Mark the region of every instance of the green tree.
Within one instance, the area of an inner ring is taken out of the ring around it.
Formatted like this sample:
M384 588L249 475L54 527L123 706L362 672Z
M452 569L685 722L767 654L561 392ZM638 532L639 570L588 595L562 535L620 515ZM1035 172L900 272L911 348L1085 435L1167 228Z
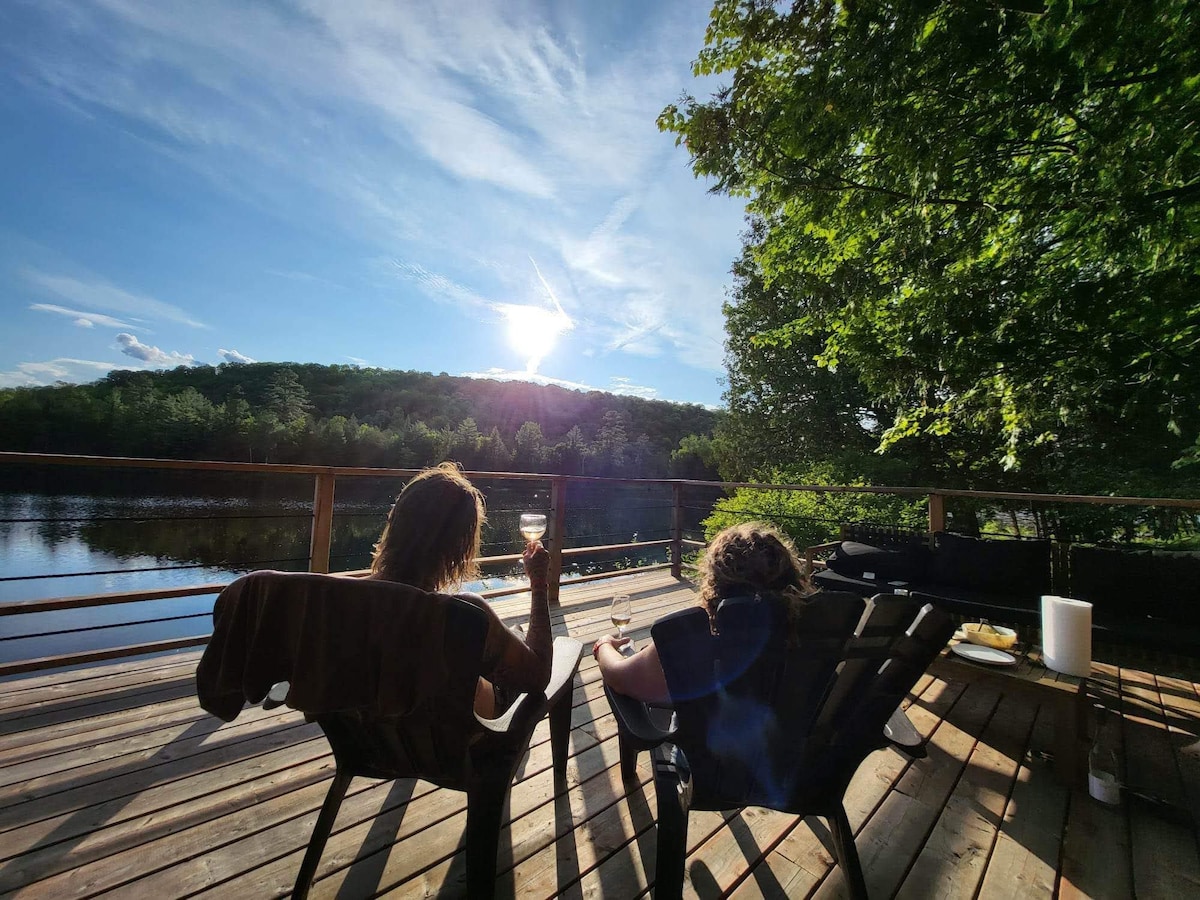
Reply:
M478 428L474 418L468 417L460 422L450 435L449 456L468 470L478 468L482 460L483 455L482 451L484 439Z
M515 447L513 458L513 466L517 471L538 472L545 459L544 437L541 427L537 422L525 421L517 431L514 439Z
M711 438L700 435L687 435L680 439L677 449L672 452L670 460L670 469L672 477L696 480L718 480L720 476L717 463L716 451Z
M768 491L740 488L730 497L718 501L711 515L702 521L708 540L726 527L752 520L772 522L791 537L799 549L836 539L841 522L869 522L906 525L921 528L928 522L925 500L870 493L818 493L795 491ZM781 482L816 484L831 484L840 480L840 474L829 467L819 466L792 478L781 478Z
M587 443L578 425L573 425L569 431L554 446L552 450L552 459L555 470L564 474L583 474L584 461L587 450Z
M512 460L512 456L498 428L494 426L487 437L483 439L481 449L481 467L488 471L506 471Z
M626 455L629 449L629 441L625 415L616 410L609 410L603 415L592 450L599 470L597 474L621 475L626 463Z
M311 408L306 390L301 383L295 371L290 368L283 368L268 383L265 395L265 407L286 425L304 417Z
M1025 465L1034 484L1058 484L1063 474L1106 461L1122 473L1121 485L1165 470L1200 438L1200 368L1193 359L1200 332L1200 19L1192 0L1020 3L797 0L785 7L767 0L717 0L695 72L730 77L730 83L705 103L688 97L663 112L659 123L688 147L696 174L712 178L714 189L748 198L747 260L787 314L762 321L731 330L731 405L753 387L736 379L756 377L758 362L743 358L751 346L766 359L796 354L795 366L833 373L850 395L833 408L835 432L855 438L854 415L880 448L923 443L914 455L954 473L989 461L991 478ZM789 398L762 398L763 404L780 403L771 424L783 424ZM797 382L813 385L819 376L811 371Z

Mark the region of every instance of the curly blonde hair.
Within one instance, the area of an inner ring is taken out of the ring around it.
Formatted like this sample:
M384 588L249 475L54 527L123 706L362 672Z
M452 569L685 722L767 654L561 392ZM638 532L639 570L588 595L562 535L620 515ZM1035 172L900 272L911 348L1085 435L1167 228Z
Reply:
M407 584L429 591L441 591L477 576L482 529L486 521L484 496L463 474L456 464L447 462L422 471L404 486L389 513L386 526L374 549L371 572L380 579Z
M788 604L791 619L813 589L794 546L788 537L770 524L752 521L729 527L717 534L709 544L699 565L701 578L699 599L714 623L717 607L724 598L756 594L775 595Z

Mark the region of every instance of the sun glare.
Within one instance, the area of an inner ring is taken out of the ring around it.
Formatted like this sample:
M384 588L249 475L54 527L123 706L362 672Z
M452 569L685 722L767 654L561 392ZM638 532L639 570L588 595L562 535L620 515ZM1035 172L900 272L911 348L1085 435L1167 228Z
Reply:
M522 357L526 359L526 371L530 374L535 373L542 359L553 350L559 336L572 327L572 321L560 310L549 310L533 306L505 305L501 310L507 322L507 335L510 346Z

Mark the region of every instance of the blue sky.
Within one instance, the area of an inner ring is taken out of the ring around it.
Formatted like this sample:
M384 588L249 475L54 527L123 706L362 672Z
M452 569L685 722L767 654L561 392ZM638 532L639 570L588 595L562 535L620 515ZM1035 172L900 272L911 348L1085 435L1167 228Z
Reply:
M686 152L655 127L656 114L683 91L712 90L689 73L708 19L708 1L419 3L406 0L182 0L9 0L0 6L0 306L0 386L91 380L112 369L242 360L340 363L538 380L688 402L720 403L724 335L720 310L743 221L739 202L710 195L691 174Z

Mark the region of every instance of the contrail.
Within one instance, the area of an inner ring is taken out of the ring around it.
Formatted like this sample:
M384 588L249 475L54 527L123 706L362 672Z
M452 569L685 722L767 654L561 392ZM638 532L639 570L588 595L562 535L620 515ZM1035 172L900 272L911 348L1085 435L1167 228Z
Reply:
M528 256L540 281L553 302L558 312L566 321L572 327L573 323L563 309L552 289L544 277L532 256Z

